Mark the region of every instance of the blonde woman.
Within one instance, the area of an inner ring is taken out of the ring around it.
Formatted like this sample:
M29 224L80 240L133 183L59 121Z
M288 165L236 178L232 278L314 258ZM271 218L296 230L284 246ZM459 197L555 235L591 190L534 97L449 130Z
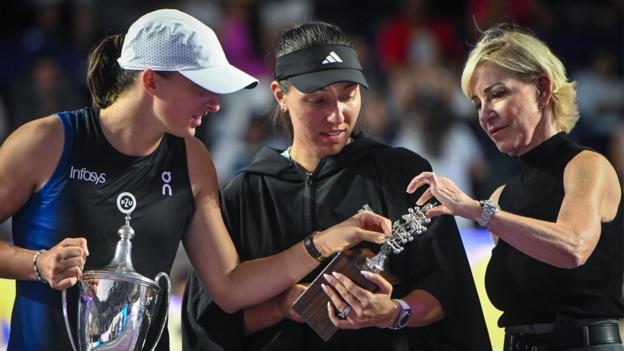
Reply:
M624 230L622 204L622 191L613 167L606 158L591 149L577 144L567 136L578 120L574 84L567 79L564 66L545 44L529 34L510 28L500 26L485 32L467 60L462 77L462 91L473 103L478 113L480 125L501 152L517 157L521 168L520 174L496 190L488 200L478 201L470 198L450 180L430 172L420 173L408 186L409 193L420 186L429 185L417 204L434 196L441 204L428 213L433 217L443 214L459 215L477 221L499 238L486 272L486 288L490 299L503 313L498 323L506 329L505 350L623 350L618 329L618 319L624 315L622 299Z

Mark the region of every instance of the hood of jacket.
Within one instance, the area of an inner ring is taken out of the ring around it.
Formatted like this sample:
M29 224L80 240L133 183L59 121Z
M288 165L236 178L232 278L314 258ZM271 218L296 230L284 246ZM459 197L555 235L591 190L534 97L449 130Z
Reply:
M353 141L346 145L339 153L322 158L312 174L313 177L320 180L330 177L341 170L359 162L371 154L390 147L360 133L352 136ZM305 170L292 159L288 159L280 154L284 151L264 146L247 166L242 169L237 173L252 173L280 178L285 181L291 181L298 182L305 178Z

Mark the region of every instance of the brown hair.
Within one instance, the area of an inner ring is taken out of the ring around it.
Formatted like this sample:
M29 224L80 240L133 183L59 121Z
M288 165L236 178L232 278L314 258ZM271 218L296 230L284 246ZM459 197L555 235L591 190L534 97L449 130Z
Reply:
M87 85L89 89L93 106L97 108L104 108L109 106L126 90L134 83L140 72L122 69L118 64L117 59L120 55L124 37L123 33L115 35L111 35L103 39L91 50L88 60Z

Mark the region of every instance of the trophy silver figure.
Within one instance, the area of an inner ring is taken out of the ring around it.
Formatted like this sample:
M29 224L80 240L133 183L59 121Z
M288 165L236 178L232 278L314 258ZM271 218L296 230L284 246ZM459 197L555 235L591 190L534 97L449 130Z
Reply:
M132 244L130 240L134 237L135 231L130 225L130 215L136 207L136 199L131 193L125 192L118 196L117 201L118 209L125 214L125 224L119 228L118 233L120 237L116 247L115 255L109 264L101 270L90 270L83 273L82 278L78 283L79 291L77 325L78 348L76 348L68 317L66 290L62 291L62 305L67 331L74 351L109 350L121 351L136 350L143 350L144 344L161 288L157 282L164 278L166 287L164 305L165 311L168 310L171 283L167 274L163 272L157 274L154 281L139 274L134 269L131 258ZM156 347L164 329L167 319L165 314L159 328L158 336L147 350L152 350Z
M375 291L379 288L359 272L363 270L378 273L391 283L395 283L396 279L394 275L385 268L390 252L398 253L404 250L402 245L413 240L415 235L420 235L427 230L426 226L432 221L424 214L435 205L427 204L422 207L417 206L408 209L408 213L392 223L392 233L390 237L386 238L379 251L376 255L370 250L366 248L358 249L349 249L338 253L319 275L315 279L302 295L293 303L293 308L301 317L324 341L328 341L335 333L337 329L329 319L326 308L329 298L322 290L321 283L325 282L322 273L340 272L360 286L370 291ZM362 210L373 212L368 205L364 205Z
M421 208L417 206L408 209L408 213L402 216L403 223L399 220L395 221L392 226L392 235L385 240L379 251L375 256L366 259L366 266L367 270L377 273L383 272L390 251L395 254L397 254L404 250L402 245L410 241L414 241L414 234L420 235L428 229L424 224L429 224L431 220L425 216L426 212L434 206L434 204L427 204ZM363 206L363 210L373 212L367 203Z

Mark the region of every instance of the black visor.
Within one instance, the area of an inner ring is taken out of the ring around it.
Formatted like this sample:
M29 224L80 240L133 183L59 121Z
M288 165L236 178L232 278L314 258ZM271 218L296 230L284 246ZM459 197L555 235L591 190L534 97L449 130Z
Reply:
M286 79L292 83L297 89L305 93L310 93L337 82L344 81L357 83L365 88L369 88L367 82L362 72L362 68L357 57L355 50L349 46L332 44L302 49L283 56L278 58L276 62L275 79L279 81Z

